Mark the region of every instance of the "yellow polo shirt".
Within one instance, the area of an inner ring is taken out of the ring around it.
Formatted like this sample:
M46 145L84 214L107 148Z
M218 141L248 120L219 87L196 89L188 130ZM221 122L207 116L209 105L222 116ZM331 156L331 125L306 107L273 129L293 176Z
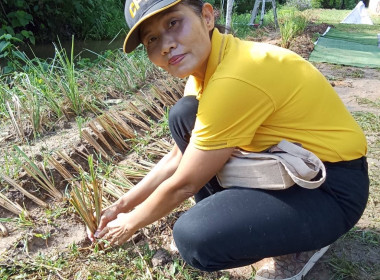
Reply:
M210 150L231 147L239 147L245 150L256 152L262 151L284 139L293 142L301 143L303 147L313 152L323 161L333 162L351 160L364 156L368 150L364 133L350 114L332 87L322 74L311 64L293 52L273 45L254 42L243 41L230 35L223 35L215 28L212 37L212 49L208 62L204 81L197 80L194 76L190 76L186 84L185 95L196 95L199 101L199 106L194 129L190 141L197 149Z

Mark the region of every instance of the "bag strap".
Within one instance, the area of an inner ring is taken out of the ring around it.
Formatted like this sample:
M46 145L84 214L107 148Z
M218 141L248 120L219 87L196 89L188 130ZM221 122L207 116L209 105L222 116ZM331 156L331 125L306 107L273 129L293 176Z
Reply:
M280 161L291 178L297 185L309 189L314 189L320 186L326 180L326 170L324 165L320 159L315 154L293 143L283 140L278 145L274 146L264 153L256 153L246 152L239 150L234 150L233 156L244 158L260 159L261 158L271 158ZM321 178L316 181L310 181L321 171L322 171Z

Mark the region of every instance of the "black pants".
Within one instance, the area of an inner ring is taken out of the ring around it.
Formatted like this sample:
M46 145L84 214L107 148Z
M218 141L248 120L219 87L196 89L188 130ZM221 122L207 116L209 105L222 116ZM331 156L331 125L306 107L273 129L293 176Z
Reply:
M197 203L179 218L174 227L173 232L175 241L181 255L188 264L201 270L208 271L213 271L247 265L268 257L317 249L321 248L332 243L354 226L360 218L364 210L368 197L369 182L366 158L364 157L356 160L334 163L325 163L327 171L327 177L325 183L317 189L310 190L295 186L285 190L275 191L235 187L224 189L219 186L214 178L195 196ZM183 153L186 149L194 124L198 105L198 101L193 97L184 97L178 101L171 111L169 117L169 124L173 138Z

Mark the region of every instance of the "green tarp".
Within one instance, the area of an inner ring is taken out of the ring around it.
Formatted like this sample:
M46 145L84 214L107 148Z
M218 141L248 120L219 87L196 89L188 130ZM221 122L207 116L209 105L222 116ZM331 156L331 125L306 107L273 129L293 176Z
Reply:
M375 34L371 35L362 33L351 33L339 31L331 28L324 36L319 38L318 42L315 47L309 58L309 61L318 62L327 62L329 63L345 65L361 67L380 68L380 49L378 46L378 40Z

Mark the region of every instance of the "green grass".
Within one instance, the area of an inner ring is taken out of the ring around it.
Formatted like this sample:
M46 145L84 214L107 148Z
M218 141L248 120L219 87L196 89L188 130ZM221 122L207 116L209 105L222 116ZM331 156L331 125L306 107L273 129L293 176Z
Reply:
M329 264L332 268L334 272L334 274L333 279L337 280L350 279L355 280L359 280L360 278L360 274L359 272L362 267L363 264L353 262L344 258L336 256L334 256L329 260Z
M352 11L350 10L346 10L324 9L312 9L314 10L304 11L307 13L312 13L313 18L316 23L325 23L336 26L334 27L340 31L351 32L358 32L362 33L375 34L379 33L380 27L380 16L372 16L371 18L374 24L375 25L357 24L343 24L339 23Z
M18 136L24 141L38 138L56 129L57 123L63 119L71 120L77 117L85 118L87 113L91 112L98 114L107 108L106 101L110 98L123 98L136 91L150 77L157 71L147 58L145 52L141 49L135 51L131 54L127 55L118 50L106 52L98 55L97 63L81 68L73 56L73 52L67 54L64 50L56 46L56 54L54 58L46 60L36 58L30 59L26 58L24 62L24 69L7 76L0 77L0 119L4 124L11 121L15 131L19 131ZM32 127L31 132L24 131L28 127Z
M369 98L365 98L357 97L356 99L358 103L362 105L366 105L372 107L372 108L376 108L380 109L380 100L373 101L368 99Z
M374 133L372 132L379 133L380 131L380 115L369 112L353 112L353 115L356 120L365 132L369 132Z
M288 48L289 48L291 42L295 37L296 36L302 34L302 33L306 27L308 22L307 17L302 13L292 10L290 10L285 13L281 13L281 17L279 18L279 22L281 38L281 47Z

